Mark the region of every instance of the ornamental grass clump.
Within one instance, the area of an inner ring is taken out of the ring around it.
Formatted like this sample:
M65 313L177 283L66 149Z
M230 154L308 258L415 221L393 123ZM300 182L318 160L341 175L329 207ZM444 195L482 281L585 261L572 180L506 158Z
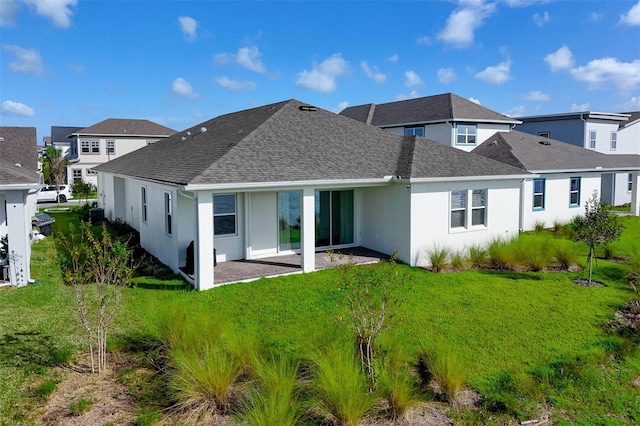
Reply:
M467 259L461 251L457 251L450 254L450 263L452 268L456 271L462 271L466 269L467 267Z
M367 375L363 371L360 363L352 345L337 341L324 347L311 356L312 366L312 373L311 386L315 397L312 412L323 421L344 426L356 426L372 409L377 400L375 394L369 392L371 384Z
M427 252L430 263L432 271L437 273L442 272L446 268L448 264L449 252L446 248L438 246L434 246Z
M387 355L384 360L384 366L378 369L379 373L378 388L379 393L388 403L390 416L395 421L403 421L409 409L420 403L419 393L416 387L416 378L411 372L411 368L400 346L395 346Z
M578 260L578 254L576 246L572 241L566 240L555 240L553 247L553 253L555 258L558 265L561 269L568 270L576 265Z
M467 373L466 367L460 359L453 345L449 343L439 342L423 347L418 356L418 362L421 367L421 371L423 383L427 384L432 379L436 381L442 394L448 402L456 408L458 407L457 394L462 388L466 381Z
M496 269L510 269L514 264L515 259L512 247L511 241L503 239L495 239L490 244L487 251L490 264Z
M483 268L489 265L488 253L487 249L484 248L478 245L476 245L469 248L469 260L474 268Z
M538 234L529 235L521 234L518 239L514 240L510 243L515 259L515 263L524 268L535 271L541 271L552 267L554 263L554 253L552 249L553 241L552 237L548 235Z

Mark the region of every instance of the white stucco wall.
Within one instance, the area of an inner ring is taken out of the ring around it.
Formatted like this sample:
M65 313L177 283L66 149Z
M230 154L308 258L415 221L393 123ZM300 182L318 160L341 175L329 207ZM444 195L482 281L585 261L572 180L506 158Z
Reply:
M10 281L13 285L22 286L27 284L30 278L31 232L32 227L31 222L31 217L37 212L36 201L36 193L33 191L17 189L15 190L0 190L0 205L4 211L0 215L0 236L8 235L9 251Z
M445 248L451 251L465 251L475 245L485 245L497 238L516 238L519 230L519 218L520 180L513 179L497 181L496 180L442 183L411 183L411 234L410 247L411 255L410 264L414 266L428 266L429 262L427 255L429 250L435 248ZM475 189L487 189L486 209L487 226L478 226L467 229L450 229L450 195L452 190L472 190Z
M631 191L628 191L629 173L619 173L615 175L615 184L614 205L621 205L626 204L631 202Z
M533 179L528 179L524 184L523 226L524 230L531 230L535 228L536 223L543 223L546 228L552 227L556 220L566 223L576 216L584 213L584 204L597 190L600 195L601 185L601 172L585 172L581 173L569 173L541 174L541 178L545 178L545 209L533 210ZM570 207L570 181L571 177L581 177L580 198L580 207Z
M254 193L248 193L246 197L248 232L247 233L247 258L257 258L277 255L278 251L277 247L278 241L277 192L256 192Z
M615 150L610 149L611 132L617 132L618 128L618 122L610 120L605 120L589 119L586 125L586 129L584 139L584 148L590 149L590 131L596 131L596 145L595 150L606 154L617 153L619 148Z
M640 154L640 122L636 122L629 126L619 130L618 133L617 154Z

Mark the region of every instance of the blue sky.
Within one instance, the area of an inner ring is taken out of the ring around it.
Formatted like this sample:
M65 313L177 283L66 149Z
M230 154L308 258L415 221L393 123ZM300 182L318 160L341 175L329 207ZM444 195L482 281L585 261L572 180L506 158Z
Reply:
M453 92L499 112L517 116L585 110L615 112L640 110L640 1L493 0L433 1L280 2L25 0L0 0L0 124L8 126L36 126L40 143L53 126L88 126L108 118L146 118L180 131L218 115L291 98L337 112L348 106Z

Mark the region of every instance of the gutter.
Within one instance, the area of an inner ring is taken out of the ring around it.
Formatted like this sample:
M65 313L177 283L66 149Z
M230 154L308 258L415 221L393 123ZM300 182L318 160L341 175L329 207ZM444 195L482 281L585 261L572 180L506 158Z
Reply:
M44 186L45 185L43 185L39 183L32 183L30 184L0 184L0 191L11 190L38 190Z
M240 189L255 190L267 190L290 187L313 187L317 188L325 186L334 188L338 187L369 186L376 186L389 183L398 178L391 176L386 176L382 178L362 179L338 180L295 181L271 182L232 183L216 184L188 184L180 187L186 191L219 190L236 190Z
M591 172L623 172L627 171L640 170L640 166L625 167L611 168L600 167L585 169L552 169L534 170L530 170L531 173L541 174L556 173L568 173Z
M536 174L519 174L515 175L499 175L477 176L467 176L445 177L419 178L412 178L407 181L414 183L419 183L440 182L447 181L445 182L457 181L480 181L502 179L529 179L534 178L539 176Z

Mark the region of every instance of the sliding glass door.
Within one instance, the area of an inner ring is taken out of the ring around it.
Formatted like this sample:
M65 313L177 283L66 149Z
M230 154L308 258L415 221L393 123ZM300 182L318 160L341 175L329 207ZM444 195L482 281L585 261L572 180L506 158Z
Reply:
M278 195L278 225L279 251L284 251L299 250L301 246L301 198L299 192L280 192Z
M354 213L353 190L346 190L342 191L316 191L315 195L316 247L328 247L347 244L352 244L354 241Z

